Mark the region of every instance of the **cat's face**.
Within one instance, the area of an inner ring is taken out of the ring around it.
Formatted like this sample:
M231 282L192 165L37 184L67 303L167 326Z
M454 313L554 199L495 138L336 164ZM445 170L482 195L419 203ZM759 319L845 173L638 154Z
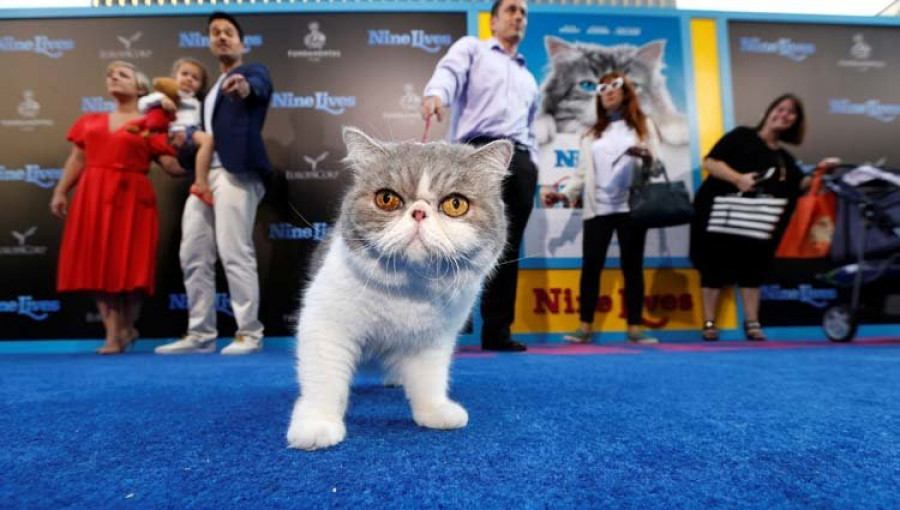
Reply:
M628 44L605 46L588 43L570 43L552 36L547 36L545 42L552 69L548 79L543 85L544 110L551 112L558 122L576 123L587 128L596 122L596 86L599 78L615 70L626 75L633 86L643 111L652 116L655 102L654 89L665 86L661 74L664 40L653 41L640 47Z
M348 151L346 161L354 172L354 182L344 199L341 218L341 234L351 251L387 261L394 259L421 266L438 265L449 261L455 264L472 263L499 252L505 243L506 223L501 195L501 187L512 152L512 145L507 141L495 142L477 150L468 146L439 143L420 144L411 142L389 143L375 141L356 129L345 128L344 138Z

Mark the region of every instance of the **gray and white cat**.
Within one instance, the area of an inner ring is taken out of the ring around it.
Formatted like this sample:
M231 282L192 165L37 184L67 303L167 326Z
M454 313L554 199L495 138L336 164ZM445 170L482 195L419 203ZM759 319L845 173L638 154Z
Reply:
M688 141L688 129L685 116L677 112L667 87L663 72L665 40L654 40L639 47L629 44L621 44L609 46L579 42L571 43L553 36L546 36L545 44L551 69L542 85L542 104L536 120L536 131L539 144L546 144L553 140L557 133L573 133L581 135L595 123L596 119L594 86L599 78L612 71L623 72L634 85L643 111L657 124L662 142L674 145L685 145Z
M343 134L348 153L345 161L354 174L354 182L344 198L338 220L305 294L297 324L299 393L286 437L290 447L310 450L332 446L346 438L344 419L354 369L362 357L379 357L387 372L386 379L403 385L416 424L437 430L465 427L469 416L464 408L448 398L449 370L458 332L462 328L486 277L493 269L506 241L506 221L500 188L513 152L509 141L497 141L478 149L463 145L378 142L356 129L345 128Z

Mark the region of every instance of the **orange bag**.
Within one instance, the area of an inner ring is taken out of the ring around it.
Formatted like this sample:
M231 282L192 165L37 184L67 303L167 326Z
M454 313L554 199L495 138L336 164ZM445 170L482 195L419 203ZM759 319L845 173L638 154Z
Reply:
M835 228L836 210L836 198L834 194L823 187L822 181L825 168L817 168L809 191L803 196L799 198L793 215L776 253L776 257L783 258L816 258L828 256Z

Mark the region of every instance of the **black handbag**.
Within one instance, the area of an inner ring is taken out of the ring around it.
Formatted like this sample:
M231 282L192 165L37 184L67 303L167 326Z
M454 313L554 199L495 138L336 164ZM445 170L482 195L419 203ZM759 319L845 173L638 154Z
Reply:
M674 226L689 223L693 215L693 206L685 183L681 181L670 182L665 168L661 161L655 160L648 170L639 164L630 189L629 203L631 223L636 226L644 228L658 228ZM650 182L650 178L661 174L665 180L661 182Z

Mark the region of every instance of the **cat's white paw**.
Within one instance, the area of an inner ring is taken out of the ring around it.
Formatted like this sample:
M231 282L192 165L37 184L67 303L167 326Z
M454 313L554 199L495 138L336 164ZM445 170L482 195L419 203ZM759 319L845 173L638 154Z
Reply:
M431 408L427 410L413 410L413 415L415 423L420 426L429 428L445 430L455 429L465 427L468 422L468 413L462 406L455 402L451 401L447 402L435 408Z
M339 443L346 438L346 429L344 423L338 420L329 420L320 418L292 419L287 435L288 444L290 448L313 450L330 447Z
M551 142L556 137L557 131L557 127L555 119L549 115L543 114L536 117L534 122L534 126L536 138L536 143L539 145L545 145Z

